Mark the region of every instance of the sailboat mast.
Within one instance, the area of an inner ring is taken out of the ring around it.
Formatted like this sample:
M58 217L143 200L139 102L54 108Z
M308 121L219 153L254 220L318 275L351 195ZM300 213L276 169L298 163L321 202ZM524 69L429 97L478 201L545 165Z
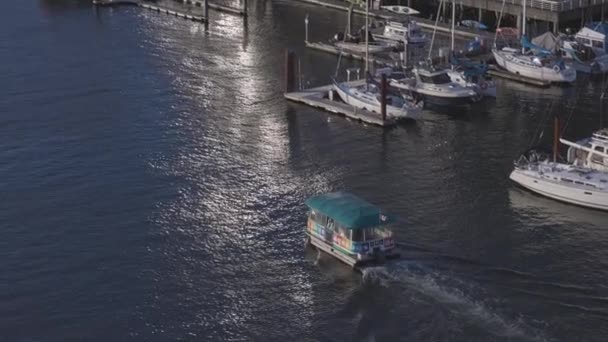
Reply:
M456 4L455 0L453 0L452 3L452 9L451 28L451 50L453 54L455 50L455 22L456 12L455 7L456 9Z
M369 27L369 0L365 0L366 8L366 16L365 33L366 37L365 38L366 49L365 66L365 74L366 76L369 71L369 31L368 33Z
M526 0L523 0L523 7L522 26L522 36L523 38L526 34ZM525 52L525 49L522 45L522 54L526 53Z

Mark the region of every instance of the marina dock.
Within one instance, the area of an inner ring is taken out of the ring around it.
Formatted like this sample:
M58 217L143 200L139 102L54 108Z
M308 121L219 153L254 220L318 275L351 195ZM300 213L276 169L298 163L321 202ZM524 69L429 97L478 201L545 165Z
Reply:
M463 27L458 27L455 31L455 35L462 38L471 39L479 36L482 39L493 39L493 34L485 31L476 30ZM342 1L328 0L296 0L298 1L342 11L348 11L349 7L346 2ZM369 12L370 17L389 21L392 20L401 20L405 17L402 15L395 14L385 11L372 9ZM436 21L414 16L413 18L424 30L431 31L435 29L435 22ZM437 33L447 35L451 34L451 28L448 24L438 23L437 28L436 26ZM353 13L365 16L366 13L364 9L354 7Z
M395 125L396 121L392 119L382 120L379 114L365 110L357 109L345 103L340 100L338 94L333 94L333 85L327 85L306 90L285 93L284 97L291 101L300 103L335 114L341 115L354 120L365 123L382 127L389 127ZM358 80L349 82L353 86L365 84L365 79Z
M235 8L211 3L207 1L181 0L150 1L138 0L92 0L93 4L101 7L122 6L127 5L132 6L136 6L161 13L164 13L189 20L206 23L208 16L208 10L211 9L221 12L247 17L247 1L245 0L242 8Z

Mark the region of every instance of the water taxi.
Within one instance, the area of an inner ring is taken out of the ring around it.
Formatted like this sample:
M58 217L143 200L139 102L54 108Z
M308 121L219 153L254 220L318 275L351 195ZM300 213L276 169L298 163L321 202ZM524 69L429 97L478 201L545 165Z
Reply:
M376 206L352 194L343 192L336 192L311 197L305 202L309 209L306 233L308 243L322 251L331 255L354 268L366 265L380 263L387 259L399 258L393 233L389 228L393 221L389 216L385 214Z

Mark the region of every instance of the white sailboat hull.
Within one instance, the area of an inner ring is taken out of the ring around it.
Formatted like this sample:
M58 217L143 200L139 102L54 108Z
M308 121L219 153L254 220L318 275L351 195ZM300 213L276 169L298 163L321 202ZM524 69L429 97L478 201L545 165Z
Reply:
M538 172L528 170L516 169L510 174L510 179L521 186L541 195L557 200L590 208L604 210L608 210L608 191L599 189L591 189L574 184L568 186L564 183L551 180L541 177Z
M528 56L522 56L512 52L493 49L492 51L497 64L499 66L511 73L534 79L556 83L573 83L576 79L576 71L568 66L564 69L552 68L553 67L534 65Z
M334 84L334 89L344 102L356 108L366 110L376 114L381 115L381 105L380 101L366 97L360 96L356 93L351 91L347 86L339 84ZM416 105L398 107L387 105L386 108L386 113L387 117L391 117L397 119L410 119L415 120L420 119L422 112L422 106Z

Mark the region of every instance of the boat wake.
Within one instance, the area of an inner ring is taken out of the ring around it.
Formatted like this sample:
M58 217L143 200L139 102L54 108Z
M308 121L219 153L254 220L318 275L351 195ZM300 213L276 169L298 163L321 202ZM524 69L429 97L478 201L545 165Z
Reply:
M410 261L401 262L384 267L376 267L366 268L362 270L364 282L376 284L386 288L398 287L405 287L407 291L413 291L417 298L431 306L433 310L445 310L457 321L466 326L474 326L496 338L514 339L520 341L547 341L546 337L539 333L531 333L534 329L526 325L522 318L509 319L492 309L489 303L498 301L491 298L484 300L473 297L483 295L483 290L458 278L419 263Z

